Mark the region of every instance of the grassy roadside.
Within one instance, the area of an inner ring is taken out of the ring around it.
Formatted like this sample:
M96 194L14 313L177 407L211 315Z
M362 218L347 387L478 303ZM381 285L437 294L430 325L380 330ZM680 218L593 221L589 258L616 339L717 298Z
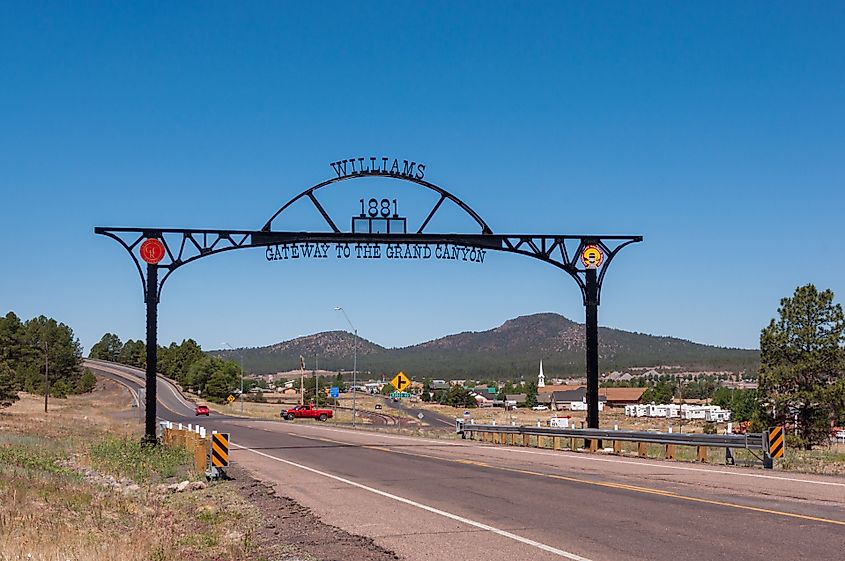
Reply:
M226 483L174 494L161 488L168 483L202 478L193 471L191 459L183 450L162 448L149 450L140 445L141 427L137 413L126 410L126 392L108 382L89 395L51 401L49 413L45 415L40 398L25 395L13 406L0 412L0 561L36 560L63 561L119 559L123 561L214 560L261 559L253 536L261 520L260 512Z

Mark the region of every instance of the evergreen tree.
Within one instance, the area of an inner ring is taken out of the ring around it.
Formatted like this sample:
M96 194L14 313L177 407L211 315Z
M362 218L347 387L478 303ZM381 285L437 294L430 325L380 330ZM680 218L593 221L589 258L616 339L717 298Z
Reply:
M83 373L78 385L76 389L77 393L86 393L91 391L95 388L96 384L96 377L90 370L86 368Z
M440 403L446 405L458 408L469 408L474 407L478 404L466 388L458 385L452 385L448 391L442 392Z
M45 351L49 364L49 378L51 384L59 384L59 390L67 393L76 387L82 374L81 363L82 356L81 347L70 327L51 318L40 316L24 322L22 329L24 349L29 349L29 354L23 353L16 369L20 386L24 390L36 393L44 393Z
M761 363L759 377L759 396L761 403L757 421L768 425L793 423L797 432L796 443L806 449L827 440L831 421L843 414L842 404L845 400L845 382L843 376L843 344L845 340L845 319L841 305L832 303L834 296L831 290L818 291L813 284L797 287L792 298L783 298L778 309L779 320L773 319L760 335Z
M146 346L143 340L139 340L135 341L130 339L123 346L119 355L118 360L119 363L142 369L146 369Z
M425 378L423 385L422 391L420 397L423 402L430 402L432 398L431 397L431 388L429 380Z
M235 392L240 384L240 368L235 362L207 356L196 362L190 367L186 378L187 384L194 388L201 395L211 401L222 403L229 394Z
M526 399L522 407L532 407L537 405L537 392L538 394L537 383L534 381L528 381L523 386L523 391L526 395Z
M117 335L110 333L105 333L99 342L93 345L89 353L89 358L118 362L123 348L123 344Z
M641 399L641 403L670 404L675 393L675 384L667 380L661 380L646 390Z
M0 408L9 406L18 399L17 391L15 383L15 373L5 360L0 360Z
M174 342L167 347L159 347L158 353L158 368L160 372L184 385L187 381L188 373L192 365L205 357L201 347L192 339L185 339L178 345Z

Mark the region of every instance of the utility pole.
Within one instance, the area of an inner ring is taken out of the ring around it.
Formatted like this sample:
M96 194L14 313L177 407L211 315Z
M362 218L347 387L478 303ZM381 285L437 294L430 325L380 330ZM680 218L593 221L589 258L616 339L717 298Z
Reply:
M300 359L301 380L300 389L300 405L304 405L304 381L305 359L301 354Z
M244 369L243 354L242 350L237 350L232 347L229 343L223 341L223 345L227 346L231 350L238 353L240 360L240 393L239 397L241 412L242 415L244 411Z
M44 412L47 413L48 411L49 379L49 371L48 344L46 339L44 343L45 349L45 381Z
M352 323L345 311L342 307L335 307L335 311L341 311L353 332L354 336L353 347L353 383L352 387L353 405L353 428L356 428L357 408L356 410L357 374L357 349L358 339L357 330Z

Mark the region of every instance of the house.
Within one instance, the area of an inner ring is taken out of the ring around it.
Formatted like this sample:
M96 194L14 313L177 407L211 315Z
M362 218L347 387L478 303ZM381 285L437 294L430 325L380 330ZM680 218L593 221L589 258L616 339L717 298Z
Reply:
M498 389L494 386L481 385L473 387L472 391L484 394L490 394L494 395L494 396L498 394Z
M505 403L506 407L512 407L520 405L525 403L527 399L527 394L523 393L519 394L507 394L505 397Z
M492 407L497 404L502 404L497 398L497 394L485 391L481 392L473 390L470 390L469 393L476 401L478 407Z
M586 410L586 388L582 386L574 390L560 391L553 392L549 405L552 410L560 411L560 410ZM599 394L599 410L602 410L607 398ZM583 409L581 408L581 404L584 404Z
M605 398L608 406L613 407L623 407L629 405L639 404L641 399L647 388L636 388L615 387L611 388L599 388L599 395Z

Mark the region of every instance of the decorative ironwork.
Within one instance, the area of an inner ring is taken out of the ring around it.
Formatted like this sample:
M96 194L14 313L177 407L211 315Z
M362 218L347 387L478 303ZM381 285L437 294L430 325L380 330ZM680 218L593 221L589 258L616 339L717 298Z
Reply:
M474 210L453 194L423 179L425 166L404 160L371 157L346 160L331 163L338 177L319 183L294 197L273 214L260 230L97 227L94 232L114 239L127 250L139 274L147 305L148 329L147 335L148 369L155 373L155 335L156 308L164 284L176 269L201 258L238 249L266 247L268 260L286 259L294 254L324 258L334 253L336 257L351 257L350 243L358 251L358 257L382 257L382 246L386 257L403 256L417 257L417 248L434 246L435 257L451 258L482 262L486 251L498 251L531 257L553 265L570 275L579 286L586 309L588 399L588 426L598 428L598 363L597 314L602 284L609 265L622 248L643 240L642 236L527 234L496 234ZM317 197L316 192L329 185L365 177L381 177L413 183L435 192L440 196L416 231L408 233L406 218L398 216L398 202L394 199L361 199L361 214L353 218L351 232L343 232ZM325 221L326 230L301 232L274 230L273 223L296 202L308 199ZM427 233L426 228L448 200L460 209L480 228L478 233ZM164 248L164 256L155 255L155 264L146 259L146 273L139 258L141 245L150 240L158 241L145 247ZM159 281L158 268L166 271ZM369 212L374 200L376 213Z

